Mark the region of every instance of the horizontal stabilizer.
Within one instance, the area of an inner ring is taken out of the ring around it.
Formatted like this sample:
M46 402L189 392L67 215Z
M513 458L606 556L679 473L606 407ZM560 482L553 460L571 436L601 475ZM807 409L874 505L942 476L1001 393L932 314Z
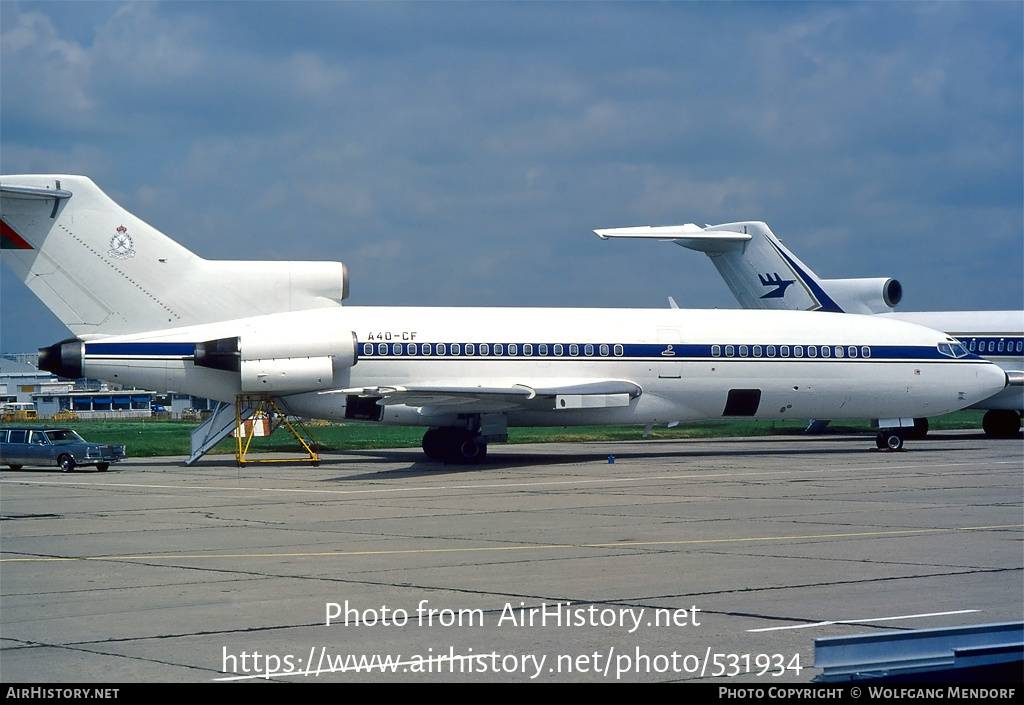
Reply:
M652 239L674 243L687 248L708 253L727 252L742 249L743 245L753 237L746 232L718 231L708 231L692 223L675 226L645 226L594 230L601 239L622 238Z
M66 199L72 197L72 192L62 189L31 186L23 186L15 184L6 184L0 184L0 192L7 194L7 198L15 198L39 200L60 199Z

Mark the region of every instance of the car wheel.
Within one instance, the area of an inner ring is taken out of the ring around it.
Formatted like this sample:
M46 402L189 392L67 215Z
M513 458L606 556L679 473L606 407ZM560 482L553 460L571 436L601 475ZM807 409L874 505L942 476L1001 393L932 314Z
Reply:
M9 468L10 469L15 471L20 470L22 469L23 465L17 464L12 464L8 466Z
M72 471L75 467L75 460L69 455L65 454L58 457L58 464L62 472L68 472Z
M95 466L99 472L105 472L107 471L109 467L109 463L99 463Z

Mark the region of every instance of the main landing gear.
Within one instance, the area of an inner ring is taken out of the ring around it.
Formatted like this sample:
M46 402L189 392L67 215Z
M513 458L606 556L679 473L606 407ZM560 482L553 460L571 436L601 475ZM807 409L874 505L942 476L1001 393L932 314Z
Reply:
M474 464L482 462L485 458L487 453L487 445L478 434L467 429L443 427L445 428L432 428L425 433L422 442L423 449L428 458L432 460L440 460L450 464Z

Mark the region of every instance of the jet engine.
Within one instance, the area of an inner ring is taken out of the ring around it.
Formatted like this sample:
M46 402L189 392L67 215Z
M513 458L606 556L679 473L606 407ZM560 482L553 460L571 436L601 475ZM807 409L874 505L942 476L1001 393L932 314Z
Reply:
M357 360L355 332L346 331L336 334L324 333L288 335L248 332L240 336L218 339L195 344L194 365L239 373L242 392L248 393L283 393L331 387L335 370L352 367Z
M902 286L898 280L890 278L854 278L852 279L825 279L820 281L822 288L848 313L879 313L891 311L902 299Z

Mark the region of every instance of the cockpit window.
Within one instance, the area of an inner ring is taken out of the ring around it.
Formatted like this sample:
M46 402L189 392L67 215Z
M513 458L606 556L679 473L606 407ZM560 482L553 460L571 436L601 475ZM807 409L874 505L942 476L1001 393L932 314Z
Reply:
M947 341L938 343L938 351L943 355L954 358L959 358L964 357L970 354L963 344L957 341Z

